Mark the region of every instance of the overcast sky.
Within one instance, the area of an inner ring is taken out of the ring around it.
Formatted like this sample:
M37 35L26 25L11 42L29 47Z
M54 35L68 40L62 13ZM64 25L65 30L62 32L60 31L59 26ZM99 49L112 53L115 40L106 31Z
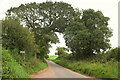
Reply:
M113 28L113 35L110 39L110 44L111 42L112 47L117 47L118 45L118 1L120 1L120 0L50 0L51 1L61 1L66 2L70 4L75 8L79 8L80 10L83 9L88 9L90 8L95 10L95 11L99 10L103 12L104 15L110 18L109 25L107 26L111 28L112 30ZM0 0L0 20L5 18L5 12L11 7L16 7L20 5L21 4L32 2L36 2L39 3L47 1L45 0ZM57 34L60 40L60 43L56 44L52 44L52 48L50 48L50 55L53 55L55 51L56 47L66 47L65 44L65 40L63 39L63 35ZM50 1L48 0L46 0L48 1Z

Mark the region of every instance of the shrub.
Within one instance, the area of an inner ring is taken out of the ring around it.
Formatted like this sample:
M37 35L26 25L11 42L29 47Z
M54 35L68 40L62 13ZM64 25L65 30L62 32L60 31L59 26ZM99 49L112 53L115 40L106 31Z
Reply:
M2 70L3 68L2 73L2 78L12 78L10 79L15 78L30 78L28 74L29 73L26 73L24 69L21 65L17 63L15 59L10 55L8 50L3 49L2 60Z
M16 61L19 65L21 65L28 74L37 72L43 69L48 65L42 61L38 59L33 56L34 57L29 57L29 54L28 56L27 54L24 62L23 54L19 53L18 52L18 48L17 50L16 48L12 50L8 49L8 53L11 54L11 55Z
M106 52L107 61L108 60L120 60L120 58L118 56L120 53L120 47L112 49L110 51Z

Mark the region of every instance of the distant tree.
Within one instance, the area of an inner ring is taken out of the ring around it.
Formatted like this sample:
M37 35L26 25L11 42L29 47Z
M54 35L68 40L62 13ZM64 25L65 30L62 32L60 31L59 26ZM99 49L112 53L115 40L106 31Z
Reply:
M63 55L63 57L68 54L66 51L70 51L66 48L64 47L57 47L56 51L57 50L58 51L54 54L57 55L59 56L57 57L62 57Z
M108 22L109 18L104 16L101 11L95 11L92 9L87 9L89 10L84 10L82 16L81 14L81 18L76 18L73 22L72 20L70 24L67 28L65 32L64 39L65 37L65 41L67 45L71 50L75 56L79 59L80 56L83 55L85 56L83 57L85 57L89 56L88 57L94 53L96 52L99 53L101 49L102 50L104 51L109 48L110 48L109 39L112 35L112 33L111 29L106 26L108 26Z

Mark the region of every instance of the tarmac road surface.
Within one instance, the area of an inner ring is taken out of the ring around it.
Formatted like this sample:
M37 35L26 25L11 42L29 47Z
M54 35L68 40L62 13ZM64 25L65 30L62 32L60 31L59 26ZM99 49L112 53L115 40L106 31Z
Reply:
M33 78L67 78L65 79L70 78L77 78L75 79L80 78L83 80L86 80L84 79L89 80L89 79L92 80L100 80L102 79L97 79L92 77L86 76L73 71L63 67L51 61L47 61L48 65L49 66L45 69L37 73L31 74L30 77Z

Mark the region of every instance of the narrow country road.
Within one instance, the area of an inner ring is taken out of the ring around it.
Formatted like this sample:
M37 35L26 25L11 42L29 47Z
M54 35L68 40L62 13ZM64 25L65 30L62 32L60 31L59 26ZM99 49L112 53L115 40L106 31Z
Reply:
M45 69L37 73L33 74L30 75L31 78L90 78L92 77L88 77L78 73L70 70L59 65L51 61L47 61L48 65L49 66ZM95 78L91 80L97 80Z

